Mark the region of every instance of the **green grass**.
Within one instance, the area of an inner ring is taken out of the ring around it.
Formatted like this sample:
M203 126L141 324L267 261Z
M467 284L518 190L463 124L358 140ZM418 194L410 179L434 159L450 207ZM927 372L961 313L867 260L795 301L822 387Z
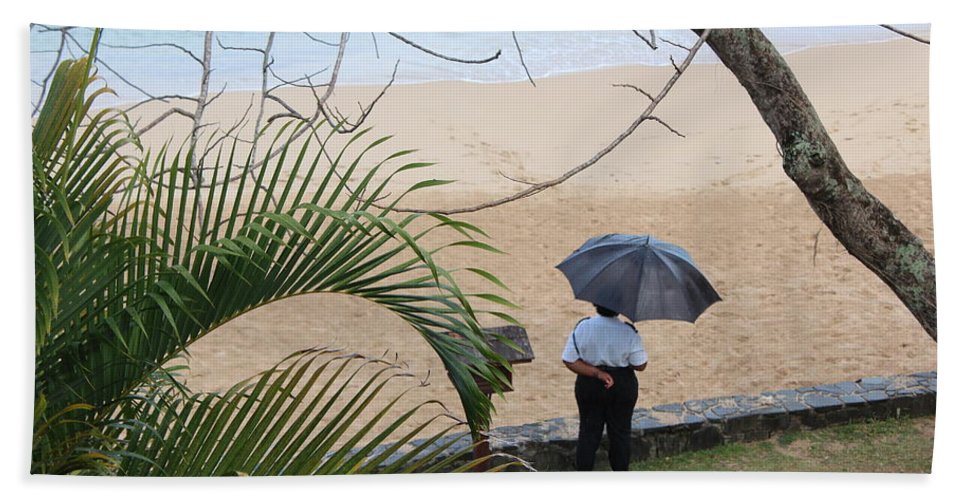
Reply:
M934 417L921 417L857 423L815 430L786 433L766 441L724 445L711 449L633 463L630 469L640 471L754 471L831 472L888 472L929 473L931 469L933 446Z

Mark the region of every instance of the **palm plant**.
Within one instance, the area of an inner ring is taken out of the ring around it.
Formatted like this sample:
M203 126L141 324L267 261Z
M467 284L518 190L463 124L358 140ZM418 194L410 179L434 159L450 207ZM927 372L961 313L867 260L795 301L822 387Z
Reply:
M321 292L351 294L385 307L407 322L438 353L459 395L472 433L488 426L493 405L472 380L475 374L500 387L507 382L498 367L508 365L490 348L473 304L513 305L498 295L462 293L450 271L435 262L435 253L449 246L469 246L485 251L498 251L477 238L487 235L474 225L439 215L395 217L392 209L406 193L446 183L438 180L419 182L381 208L375 206L395 173L426 167L426 163L406 163L377 184L376 173L414 151L399 151L377 162L354 187L348 181L362 167L365 155L390 137L380 137L354 153L369 131L358 132L330 161L322 152L309 154L309 140L294 142L290 134L299 124L280 127L272 142L285 150L275 159L238 158L236 146L220 150L209 169L213 182L203 186L191 168L191 152L170 154L167 147L154 156L143 151L124 114L114 110L91 111L95 99L109 89L88 90L96 77L92 63L100 33L96 30L89 56L59 65L33 131L34 218L36 275L35 422L32 473L226 474L337 473L400 469L401 463L385 466L349 450L357 444L370 451L403 422L397 419L370 441L347 433L344 419L356 419L396 367L389 363L340 406L336 399L346 395L351 363L374 364L322 350L296 353L281 365L221 394L192 394L179 380L173 363L192 343L226 322L261 306L298 295ZM431 249L420 244L425 235L441 231L452 235L450 243ZM504 284L485 270L468 269L500 287ZM513 318L497 310L486 312L513 323ZM262 189L245 189L250 176ZM369 431L379 428L376 419L363 426ZM395 401L375 413L382 417ZM474 349L484 357L468 356Z

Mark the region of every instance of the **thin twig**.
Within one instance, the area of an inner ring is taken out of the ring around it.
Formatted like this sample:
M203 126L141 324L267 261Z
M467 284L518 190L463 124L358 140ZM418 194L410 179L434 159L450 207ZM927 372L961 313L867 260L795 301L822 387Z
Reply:
M216 41L221 49L225 50L240 51L248 51L260 53L264 54L264 50L262 49L250 47L246 47L228 46L223 44L220 40L221 39L216 37Z
M446 60L466 64L484 64L498 59L501 54L501 50L498 49L494 55L483 59L471 60L473 59L463 59L444 55L433 51L417 44L394 32L389 32L390 35L407 44L430 55Z
M176 114L184 116L194 121L194 114L183 109L175 107L167 110L156 118L150 123L137 131L137 135L142 135L159 124L171 115Z
M390 87L394 84L400 60L397 61L390 79L380 92L369 104L365 109L361 104L357 103L360 109L361 115L354 124L344 116L340 115L338 120L333 120L332 111L338 114L338 110L325 105L323 108L323 115L329 124L340 133L350 133L355 131L368 117L378 102L387 92Z
M653 101L656 99L652 95L640 88L634 85L630 84L613 84L612 87L630 88L640 93L648 98L649 100Z
M652 50L657 50L658 47L655 41L656 35L654 30L649 30L649 37L646 37L637 30L632 30L636 36L646 43Z
M511 177L503 173L502 171L498 170L497 173L504 178L513 182L534 186L538 184L538 183L530 181L526 181L522 179Z
M374 32L371 32L371 35L375 51L376 58L379 59L380 57L378 45Z
M207 100L206 106L211 104L213 103L224 94L227 88L227 82L224 82L222 88L211 98Z
M322 98L317 101L318 107L321 110L334 91L339 72L343 59L349 36L349 32L343 32L340 37L339 48L336 60L334 64L330 80L325 93Z
M315 37L310 34L307 32L303 32L306 36L312 40L325 45L335 47L339 47L340 44L326 41Z
M272 123L279 119L288 118L305 122L307 119L300 114L296 113L288 112L280 112L270 116L265 120L267 124Z
M61 31L64 29L71 29L75 27L59 27L55 28L48 25L34 23L30 26L32 30L35 26L40 28L36 32L43 33L57 31Z
M209 142L203 153L199 159L199 164L204 164L205 159L214 149L219 144L228 138L232 138L238 141L242 141L240 139L233 135L237 130L245 126L248 121L248 116L254 104L254 96L251 96L250 102L240 118L222 134L216 139L209 138ZM221 127L220 129L216 132L221 132Z
M536 87L536 84L531 76L530 72L525 63L520 45L516 36L516 32L511 31L512 35L519 57L522 66L525 71L526 75L532 86Z
M880 26L903 36L924 44L930 44L929 40L919 37L910 33L896 28L890 25L885 24L881 24Z
M173 43L156 43L140 45L117 45L101 42L101 45L106 47L118 49L134 49L157 48L174 48L180 50L185 53L201 65L203 61L188 49L180 45Z
M677 65L673 57L674 56L669 56L670 61L672 66L675 68L676 72L680 74L682 73L682 69Z
M315 85L313 87L309 78L310 87L317 101L316 111L312 117L304 120L300 127L293 131L288 142L294 141L310 130L314 130L316 120L321 116L325 104L325 100L330 96L337 80L346 45L348 43L349 33L342 33L340 40L339 49L331 77L328 84L327 93L325 97L320 97L315 92ZM239 179L246 174L247 169L257 169L262 168L264 164L285 150L287 146L284 144L266 154L265 158L259 161L247 166L245 170L240 174L227 180L228 183L233 182ZM212 181L216 184L224 181ZM276 100L273 95L268 97Z
M277 103L285 108L287 112L285 113L279 113L285 115L290 115L301 120L305 121L307 119L304 117L284 100L276 96L270 94L266 94L265 98L273 101ZM275 117L267 119L268 122L274 121Z
M156 97L151 94L127 79L111 67L99 56L95 56L95 62L97 62L99 67L103 67L113 74L124 83L141 93L150 98ZM70 33L65 31L65 33L84 54L88 53L87 49L74 37ZM68 46L68 50L70 53L70 46Z
M283 79L275 73L270 64L269 69L270 74L281 83L269 89L268 92L271 92L279 88L286 86L308 88L312 85L301 85L297 83L310 78L310 77L314 77L328 70L328 66L310 75L307 75L291 81ZM324 86L329 84L322 84L318 86Z
M686 51L688 51L691 49L688 47L669 40L662 37L658 37L660 38L658 39L667 44L677 47Z
M655 116L650 116L645 119L648 120L655 121L662 125L671 132L678 136L682 138L686 138L686 136L673 128L668 124L660 118Z
M557 178L536 184L527 189L510 196L468 207L444 210L429 210L398 208L393 209L398 212L421 213L435 213L446 215L474 212L502 205L532 196L563 183L575 175L592 166L613 150L635 131L644 121L652 119L652 113L661 101L665 98L694 58L696 54L707 38L710 30L706 29L692 48L682 64L680 71L676 71L669 79L661 91L639 117L632 122L630 126L590 159L579 165Z
M124 112L129 113L141 106L155 101L159 101L168 104L168 100L177 99L197 102L197 98L175 94L170 95L158 96L143 100L125 109Z

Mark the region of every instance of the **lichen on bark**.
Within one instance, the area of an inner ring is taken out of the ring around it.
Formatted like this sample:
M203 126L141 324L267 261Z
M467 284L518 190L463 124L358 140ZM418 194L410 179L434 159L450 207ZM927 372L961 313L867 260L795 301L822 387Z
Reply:
M780 146L784 170L800 189L816 214L848 251L888 285L933 339L937 340L935 264L933 256L918 238L850 172L818 115L787 63L764 34L759 29L733 29L729 30L711 30L706 42L744 87Z

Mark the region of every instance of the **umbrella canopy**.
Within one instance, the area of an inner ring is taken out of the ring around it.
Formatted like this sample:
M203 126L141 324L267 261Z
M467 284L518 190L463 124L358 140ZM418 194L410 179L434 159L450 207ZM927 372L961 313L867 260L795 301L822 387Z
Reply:
M684 249L648 235L609 234L590 239L556 267L566 276L577 299L591 302L623 314L633 321L660 319L680 320L694 322L711 305L721 299Z

